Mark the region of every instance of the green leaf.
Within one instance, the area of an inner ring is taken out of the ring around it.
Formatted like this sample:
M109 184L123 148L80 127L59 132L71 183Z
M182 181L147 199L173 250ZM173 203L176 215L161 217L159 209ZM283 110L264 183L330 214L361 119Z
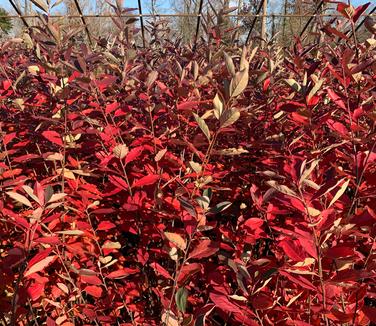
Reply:
M175 299L176 305L179 311L185 313L187 304L188 292L185 288L181 288L176 292L175 297Z
M216 214L221 212L225 210L229 207L230 207L232 203L227 201L223 202L222 202L218 204L214 207L210 209L211 213L212 213Z
M285 79L286 84L290 86L294 91L299 92L301 89L301 87L297 81L293 79Z
M209 207L210 203L210 199L208 197L204 196L198 196L196 199L196 201L200 206L202 209L207 210Z
M224 111L220 118L220 127L223 128L227 127L231 125L238 120L240 116L240 112L237 110L233 109L229 109Z
M193 113L194 117L200 128L210 142L210 132L208 127L205 121L200 117L197 114Z
M196 211L193 205L183 198L182 197L178 199L181 205L191 216L196 217L197 217L196 212Z
M205 196L209 198L211 201L212 195L212 189L210 188L208 188L203 191L203 196Z

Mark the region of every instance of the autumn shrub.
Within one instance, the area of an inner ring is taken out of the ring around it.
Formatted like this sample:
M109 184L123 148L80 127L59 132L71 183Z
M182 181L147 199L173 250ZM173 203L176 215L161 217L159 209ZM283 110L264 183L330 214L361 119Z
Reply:
M119 41L92 49L85 45L71 45L58 26L49 24L47 29L36 29L31 38L3 43L0 52L0 222L1 256L0 315L3 323L11 325L286 325L368 325L376 320L375 255L376 219L375 81L376 77L375 40L369 39L364 44L344 35L336 47L330 41L339 35L327 32L327 42L305 46L299 40L288 50L272 45L259 50L256 46L233 47L216 42L210 46L199 42L196 49L165 41L157 48L136 50Z

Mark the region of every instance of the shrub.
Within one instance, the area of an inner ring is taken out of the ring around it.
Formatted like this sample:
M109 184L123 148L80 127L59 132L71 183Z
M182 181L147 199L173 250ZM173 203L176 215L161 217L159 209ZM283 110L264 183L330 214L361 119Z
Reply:
M375 177L375 73L374 46L372 39L359 45L351 39L334 47L329 42L314 46L304 46L299 41L282 56L281 49L271 46L261 50L251 46L243 48L198 44L197 50L164 42L160 48L132 50L121 42L103 50L92 50L84 45L76 47L57 38L64 33L49 23L48 28L36 30L29 46L16 40L2 45L1 54L0 162L1 284L0 309L4 323L23 325L32 322L49 325L95 324L100 325L218 325L293 325L348 324L365 325L375 321Z

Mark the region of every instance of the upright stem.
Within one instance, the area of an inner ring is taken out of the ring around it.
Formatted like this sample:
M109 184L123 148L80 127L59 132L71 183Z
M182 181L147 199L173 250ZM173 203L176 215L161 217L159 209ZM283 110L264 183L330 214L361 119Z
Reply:
M322 254L320 241L317 235L317 231L315 226L312 226L313 236L317 254L318 270L318 272L322 294L322 301L324 310L326 310L326 293L324 284L324 280L322 264ZM302 192L300 185L298 185L298 189L301 200L305 208L310 224L313 224L313 220L312 217L309 212L308 206ZM328 326L329 322L326 316L324 315L325 324Z

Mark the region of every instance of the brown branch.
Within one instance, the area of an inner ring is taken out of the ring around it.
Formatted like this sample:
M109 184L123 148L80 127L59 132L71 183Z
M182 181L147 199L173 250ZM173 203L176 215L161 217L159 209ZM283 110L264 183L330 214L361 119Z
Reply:
M82 22L85 28L85 31L87 35L90 45L93 46L93 45L90 33L88 28L84 17L85 17L82 12L81 8L78 2L78 0L74 0L75 4L76 7Z
M142 9L141 0L138 0L138 5L140 20L141 30L143 42L143 46L145 49L145 36L144 27L143 18Z
M201 15L203 4L203 0L200 0L199 6L199 10L198 14L195 37L194 41L193 52L195 52L198 38L200 23L201 19Z

